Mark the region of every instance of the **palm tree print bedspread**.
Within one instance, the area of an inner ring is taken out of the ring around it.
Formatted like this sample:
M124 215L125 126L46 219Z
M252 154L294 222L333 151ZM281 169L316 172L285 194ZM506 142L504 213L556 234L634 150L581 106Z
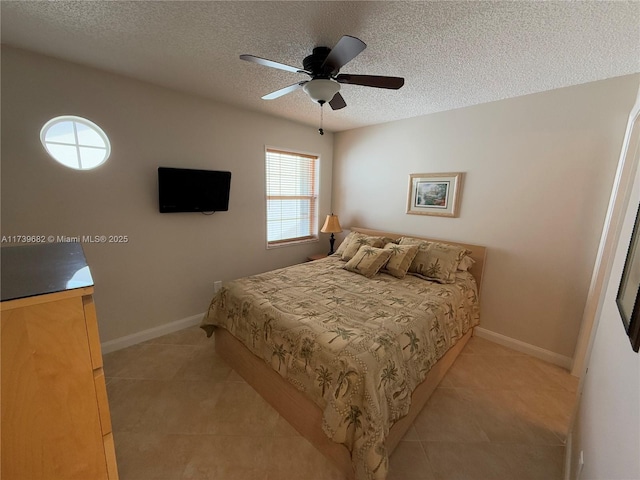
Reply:
M479 323L479 307L475 279L467 272L458 272L456 283L443 285L412 276L399 279L387 274L379 274L370 279L343 269L344 263L336 255L327 258L236 280L228 283L213 299L201 326L210 332L216 327L225 328L296 387L307 394L323 411L323 430L333 441L344 444L350 450L357 480L386 479L389 461L384 442L391 426L409 411L411 393L438 359L471 328Z

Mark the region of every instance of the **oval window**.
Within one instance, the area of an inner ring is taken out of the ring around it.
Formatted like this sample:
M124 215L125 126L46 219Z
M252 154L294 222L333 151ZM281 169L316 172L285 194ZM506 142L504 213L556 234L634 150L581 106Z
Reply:
M75 169L84 170L92 169L104 163L110 155L110 143L107 136L99 126L85 118L74 116L61 116L49 120L43 127L40 134L42 144L49 155L64 166Z

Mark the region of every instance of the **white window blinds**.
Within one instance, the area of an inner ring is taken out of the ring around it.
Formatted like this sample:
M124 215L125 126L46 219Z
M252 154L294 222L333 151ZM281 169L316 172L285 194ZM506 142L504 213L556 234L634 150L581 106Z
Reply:
M267 246L272 246L313 239L317 239L317 187L318 157L309 155L270 149L266 149L266 156L267 234Z

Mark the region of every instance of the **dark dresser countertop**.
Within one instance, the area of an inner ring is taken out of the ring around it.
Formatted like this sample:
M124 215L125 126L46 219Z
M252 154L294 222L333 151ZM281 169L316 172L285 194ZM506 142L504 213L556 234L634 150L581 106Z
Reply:
M75 289L93 286L93 281L81 244L77 243L52 243L32 245L3 247L0 250L0 265L1 281L0 285L1 301L6 301Z

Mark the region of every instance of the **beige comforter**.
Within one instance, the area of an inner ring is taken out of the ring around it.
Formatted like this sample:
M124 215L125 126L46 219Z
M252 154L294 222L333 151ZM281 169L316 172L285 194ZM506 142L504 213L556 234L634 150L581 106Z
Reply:
M323 411L323 430L333 441L345 444L350 451L357 479L385 479L389 462L384 440L391 426L409 411L411 393L438 359L470 328L479 323L479 311L476 283L470 273L458 271L456 284L442 285L411 276L400 279L381 273L370 279L342 269L344 263L334 256L328 258L240 279L228 283L212 301L201 326L211 334L214 326L224 327L281 375L311 398Z

